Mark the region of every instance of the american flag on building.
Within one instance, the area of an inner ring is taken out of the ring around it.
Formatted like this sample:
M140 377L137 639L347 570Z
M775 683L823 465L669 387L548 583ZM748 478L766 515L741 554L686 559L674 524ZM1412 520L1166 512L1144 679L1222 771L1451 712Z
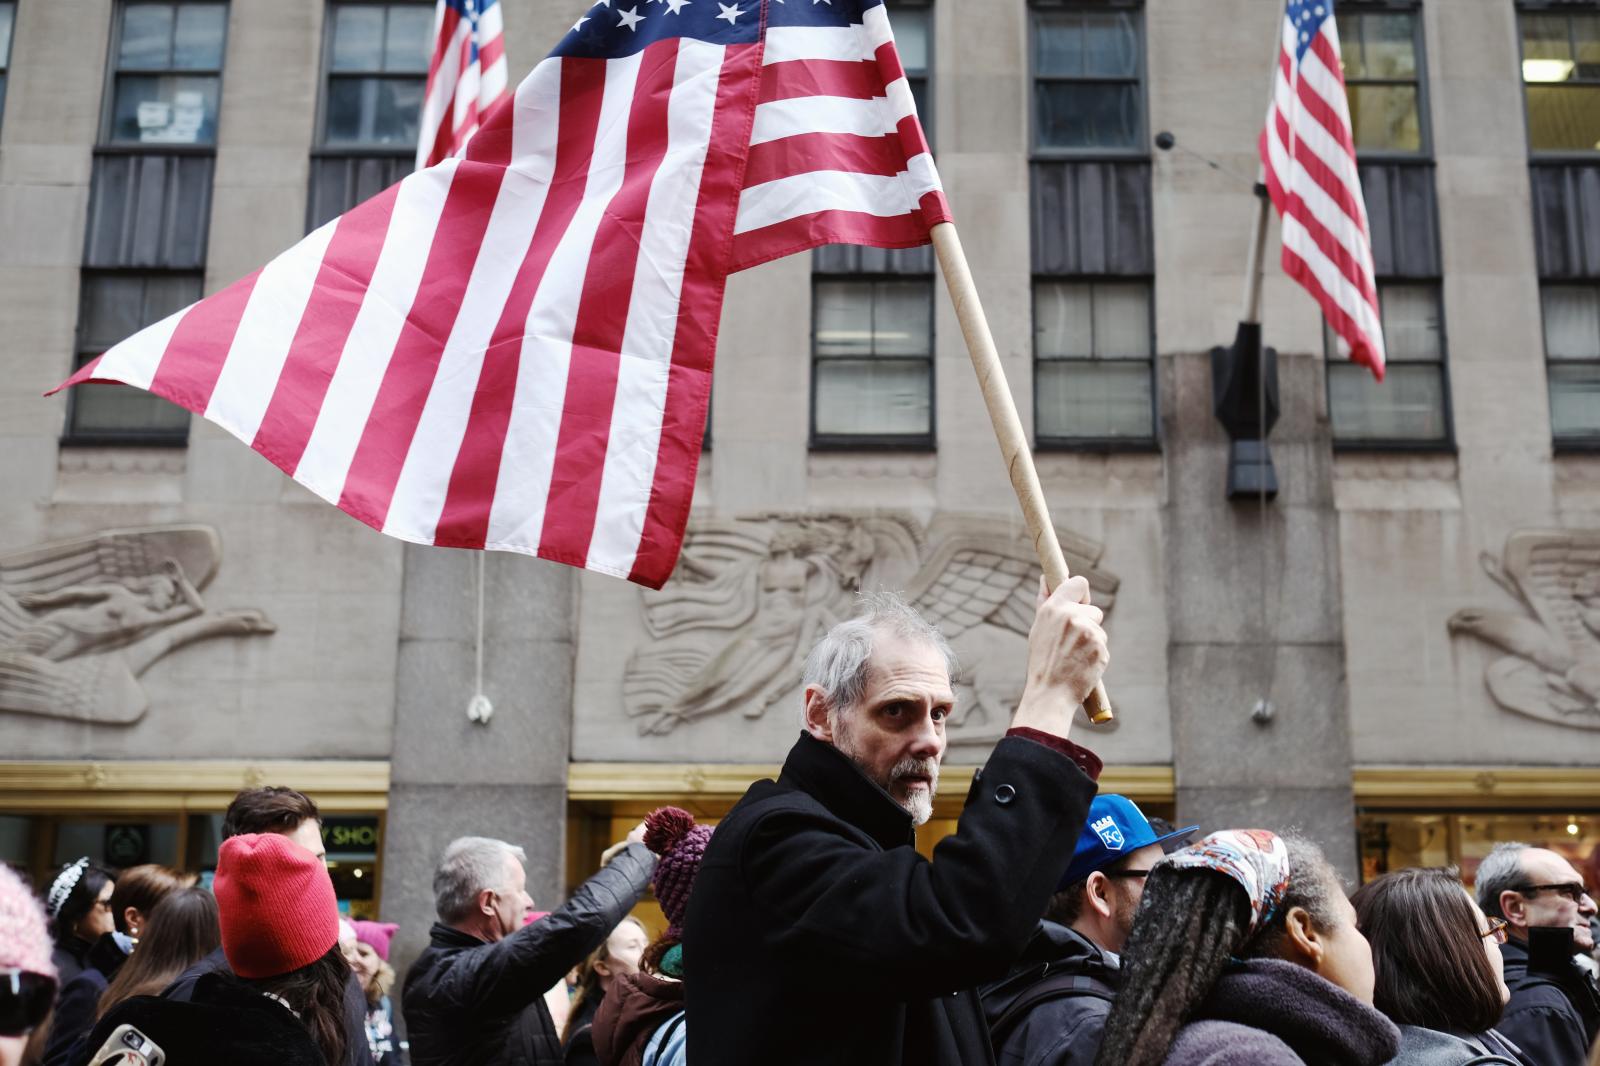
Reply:
M1281 47L1266 124L1259 143L1268 189L1281 218L1283 268L1317 299L1344 355L1384 377L1385 353L1367 215L1359 178L1332 0L1289 0L1281 28Z
M419 122L418 170L460 154L491 108L509 94L503 31L502 9L498 0L438 0L426 90Z
M684 534L703 435L726 274L832 241L898 247L927 243L930 226L950 218L880 0L804 3L780 0L604 0L589 9L509 100L491 109L464 154L420 171L316 231L259 271L120 343L66 382L117 381L152 391L218 423L319 495L373 527L410 542L522 552L659 586L671 575Z

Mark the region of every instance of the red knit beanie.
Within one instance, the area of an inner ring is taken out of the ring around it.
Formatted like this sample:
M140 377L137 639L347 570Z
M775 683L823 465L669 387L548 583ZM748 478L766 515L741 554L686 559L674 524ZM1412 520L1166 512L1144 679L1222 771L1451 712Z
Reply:
M230 965L238 976L249 979L267 978L295 971L321 958L337 943L339 933L336 895L325 865L318 857L283 836L270 834L242 834L222 842L213 888L218 905L222 945Z

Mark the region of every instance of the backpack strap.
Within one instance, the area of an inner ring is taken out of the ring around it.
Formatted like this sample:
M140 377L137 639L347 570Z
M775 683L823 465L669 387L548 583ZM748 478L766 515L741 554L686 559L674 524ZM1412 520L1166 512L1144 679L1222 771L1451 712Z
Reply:
M680 1011L668 1021L664 1029L660 1030L660 1034L651 1066L659 1066L671 1041L680 1027L684 1024L686 1017L686 1011Z
M1047 974L1028 988L1000 1017L990 1028L991 1041L997 1053L1013 1030L1028 1012L1041 1003L1072 996L1089 996L1109 1002L1115 1000L1115 992L1102 982L1087 976L1064 973Z

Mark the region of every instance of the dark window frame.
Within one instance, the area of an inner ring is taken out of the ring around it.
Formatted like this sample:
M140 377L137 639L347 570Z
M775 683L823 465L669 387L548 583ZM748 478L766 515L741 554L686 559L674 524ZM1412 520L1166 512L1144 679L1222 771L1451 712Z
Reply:
M364 160L381 160L404 166L408 172L416 160L416 143L405 146L370 144L329 143L326 138L329 105L332 87L336 79L371 79L421 81L425 91L427 74L350 71L338 72L333 69L335 38L335 12L342 7L379 7L385 10L400 5L431 9L430 0L324 0L322 40L319 64L318 91L311 142L305 228L308 233L320 224L318 194L319 164L349 164ZM344 202L337 215L356 205Z
M220 134L226 62L231 24L231 0L116 0L106 59L106 78L102 95L98 132L94 150L96 154L160 154L215 155ZM112 133L119 78L124 77L160 77L164 76L209 77L216 79L216 114L217 138L210 143L169 143L114 140ZM225 11L219 53L221 64L215 69L120 67L118 63L124 29L125 11L129 6L156 3L175 8L200 3L221 5Z
M1370 374L1370 369L1337 357L1328 342L1332 335L1331 329L1323 318L1324 349L1323 353L1325 404L1333 450L1337 454L1381 453L1456 454L1458 450L1455 434L1450 371L1448 322L1446 317L1443 278L1437 277L1385 276L1376 279L1381 310L1383 291L1386 286L1431 287L1435 292L1439 323L1439 358L1437 363L1410 360L1390 362L1387 366L1404 365L1437 365L1439 369L1442 405L1443 435L1437 439L1427 440L1412 438L1339 438L1333 422L1332 380L1336 367L1357 366L1361 373Z
M1151 158L1150 143L1148 40L1144 0L1030 0L1028 7L1027 58L1027 92L1029 159L1035 161L1139 160ZM1041 82L1064 83L1133 84L1138 92L1139 128L1136 146L1125 148L1067 148L1042 146L1039 142L1035 88ZM1052 14L1092 13L1105 11L1130 12L1137 15L1137 72L1132 78L1042 75L1038 72L1036 43L1042 18Z
M5 49L0 49L0 129L3 129L5 106L9 87L10 55L15 43L17 13L19 6L18 0L0 0L0 8L9 8L11 16Z
M427 69L417 72L361 71L336 71L333 66L335 39L335 12L341 8L376 7L387 13L391 7L402 6L433 9L429 0L325 0L317 102L311 152L312 157L368 157L414 159L416 155L416 144L403 148L379 144L331 143L327 140L328 104L334 82L340 80L367 80L419 82L426 88Z
M1524 127L1525 143L1530 160L1542 163L1579 162L1592 165L1600 158L1600 147L1586 150L1564 149L1535 149L1532 143L1532 124L1529 116L1527 90L1530 83L1524 78L1522 64L1525 57L1525 40L1522 24L1523 15L1568 16L1568 38L1572 44L1572 25L1570 19L1574 14L1600 15L1600 4L1589 0L1518 0L1515 6L1518 53L1517 77L1524 102ZM1576 79L1569 84L1581 86L1600 86L1600 78ZM1532 83L1538 85L1557 83Z
M1577 280L1573 279L1550 280L1540 279L1539 285L1541 341L1547 378L1547 398L1550 390L1550 369L1551 365L1590 366L1600 369L1600 357L1589 359L1570 359L1552 360L1549 355L1549 344L1547 320L1544 310L1544 292L1550 288L1567 288L1593 291L1600 299L1600 279ZM1553 417L1550 432L1553 452L1557 454L1589 454L1600 453L1600 434L1556 436Z
M1155 276L1150 274L1132 275L1080 275L1035 274L1030 279L1030 322L1034 324L1030 345L1032 356L1034 450L1041 452L1159 452L1161 448L1160 421L1160 390L1157 370ZM1040 358L1038 342L1038 293L1040 284L1112 285L1121 284L1144 284L1149 294L1147 318L1150 343L1150 357L1145 361L1150 373L1150 435L1146 437L1047 435L1040 430L1040 391L1038 387L1038 372L1040 364L1090 364L1104 362L1131 364L1140 360L1102 360L1091 357L1062 357Z
M173 428L111 431L101 430L80 430L75 427L82 393L75 388L67 390L67 409L62 434L57 440L60 447L139 446L173 448L187 448L193 418L192 413L181 429ZM147 278L152 276L189 277L198 281L197 291L204 293L204 269L122 268L85 268L80 269L77 319L74 327L73 372L109 349L86 344L84 336L86 315L84 300L88 281L92 278L117 276ZM131 386L107 386L115 388L131 388Z
M1412 151L1389 149L1357 149L1364 162L1433 162L1429 72L1425 30L1421 0L1343 0L1335 17L1406 14L1413 18L1412 33L1413 58L1415 74L1413 79L1391 79L1367 78L1356 80L1346 79L1347 96L1351 85L1395 87L1414 86L1417 91L1419 149ZM1341 33L1341 52L1345 46Z
M937 307L936 276L932 274L854 273L813 273L811 280L811 309L808 438L808 452L837 452L844 451L933 453L937 451L937 373L936 328ZM880 357L890 361L925 362L928 368L928 391L929 415L927 432L916 434L822 434L817 432L818 386L818 369L821 362L859 360L861 356L819 356L817 348L818 285L840 283L857 284L923 282L929 287L928 343L927 356L898 356Z

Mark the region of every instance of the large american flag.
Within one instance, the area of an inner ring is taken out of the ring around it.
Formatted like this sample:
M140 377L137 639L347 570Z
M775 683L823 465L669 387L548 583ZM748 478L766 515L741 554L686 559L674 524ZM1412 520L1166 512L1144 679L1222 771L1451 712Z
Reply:
M498 0L438 0L434 24L433 47L419 125L418 170L462 153L470 137L479 129L482 117L509 92L503 33L502 10Z
M1380 381L1384 375L1385 353L1367 215L1359 178L1332 0L1289 0L1281 27L1281 47L1265 129L1259 141L1270 196L1281 216L1283 269L1315 296L1338 340L1340 352L1368 367Z
M261 270L118 344L66 382L118 381L157 393L221 425L319 495L383 532L417 543L523 552L660 587L671 573L683 538L702 441L725 278L730 271L834 241L897 247L927 243L929 227L950 217L880 0L637 0L601 0L506 101L490 109L464 154L418 172L311 234Z

